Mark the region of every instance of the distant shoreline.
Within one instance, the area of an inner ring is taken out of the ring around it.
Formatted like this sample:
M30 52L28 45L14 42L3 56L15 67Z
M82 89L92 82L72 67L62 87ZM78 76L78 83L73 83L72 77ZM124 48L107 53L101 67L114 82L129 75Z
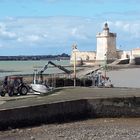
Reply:
M24 61L35 60L33 61L40 60L59 60L57 61L62 60L70 60L70 56L67 54L63 53L60 55L31 55L25 56L27 55L13 56L0 56L0 61Z

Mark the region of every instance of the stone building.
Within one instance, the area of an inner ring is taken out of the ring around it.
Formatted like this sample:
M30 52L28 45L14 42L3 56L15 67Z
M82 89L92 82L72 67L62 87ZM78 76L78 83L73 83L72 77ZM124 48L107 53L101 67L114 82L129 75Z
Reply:
M111 33L109 30L108 25L106 22L103 29L103 32L102 33L98 33L96 36L97 40L97 44L96 59L96 63L103 63L106 59L108 63L112 62L117 59L116 46L116 33Z
M76 62L76 64L79 65L91 65L95 64L96 56L96 52L94 51L88 51L90 52L86 51L82 51L84 52L78 50L77 45L78 44L73 44L72 47L72 52L70 60L70 63L73 64L75 60Z
M108 24L106 23L105 22L104 27L102 32L97 34L96 37L97 41L96 52L94 51L79 51L76 44L73 44L72 48L72 52L70 60L70 62L73 66L75 60L77 65L102 65L106 61L107 63L111 63L115 61L117 65L117 63L129 63L133 64L135 63L135 59L136 57L138 61L140 57L140 48L134 49L130 51L128 51L118 50L116 47L116 37L117 37L116 33L111 33L109 30Z

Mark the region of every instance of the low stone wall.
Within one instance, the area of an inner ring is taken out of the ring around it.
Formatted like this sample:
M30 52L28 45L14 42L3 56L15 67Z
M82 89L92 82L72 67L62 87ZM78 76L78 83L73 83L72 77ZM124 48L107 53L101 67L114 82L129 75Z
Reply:
M39 105L26 107L9 109L0 111L0 128L1 130L6 129L9 127L18 127L34 125L47 123L60 122L68 121L85 119L87 118L108 117L140 117L140 98L132 97L129 97L125 98L116 98L96 99L84 99L72 101L59 102L57 103Z
M104 99L100 99L88 100L88 109L89 117L98 117L96 118L101 117L140 117L140 98L132 97L128 97L126 98L116 98Z
M48 104L38 105L34 106L30 106L26 107L9 109L0 111L0 130L5 129L6 129L9 127L20 127L39 124L45 123L60 122L74 120L82 118L86 118L85 117L87 113L87 105L86 100L78 100L76 101L70 101Z

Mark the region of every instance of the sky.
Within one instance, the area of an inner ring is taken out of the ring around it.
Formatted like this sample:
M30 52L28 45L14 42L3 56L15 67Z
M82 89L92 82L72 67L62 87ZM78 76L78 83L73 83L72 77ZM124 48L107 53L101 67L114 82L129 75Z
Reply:
M64 53L71 54L72 47L71 47L73 43L77 43L79 50L84 51L96 51L96 35L98 32L102 32L103 26L106 21L109 25L110 31L111 32L117 33L117 49L128 50L135 48L139 48L140 46L140 0L68 0L6 0L0 0L0 55L47 55L52 54L52 55Z

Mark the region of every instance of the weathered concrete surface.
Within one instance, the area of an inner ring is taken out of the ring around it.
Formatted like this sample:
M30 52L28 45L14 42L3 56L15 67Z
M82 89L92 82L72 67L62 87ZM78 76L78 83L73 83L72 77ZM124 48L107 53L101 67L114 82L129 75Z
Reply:
M83 88L77 87L79 88L73 88L57 89L56 92L46 96L46 95L39 96L33 95L14 97L8 97L0 98L0 129L6 128L10 126L15 127L25 126L35 124L55 122L73 120L86 118L105 117L118 117L122 116L129 117L140 117L140 89L120 89L116 88L110 89L86 88Z
M117 87L129 87L136 88L140 88L140 77L139 70L140 72L140 67L135 68L131 68L131 65L130 68L126 68L117 70L109 71L107 72L107 76L109 76L111 80L112 81L114 86Z

